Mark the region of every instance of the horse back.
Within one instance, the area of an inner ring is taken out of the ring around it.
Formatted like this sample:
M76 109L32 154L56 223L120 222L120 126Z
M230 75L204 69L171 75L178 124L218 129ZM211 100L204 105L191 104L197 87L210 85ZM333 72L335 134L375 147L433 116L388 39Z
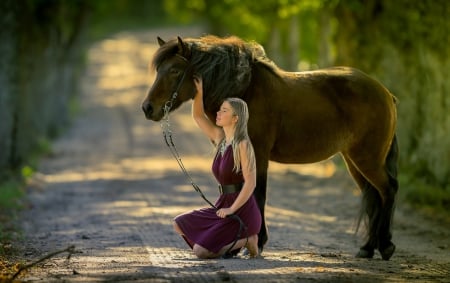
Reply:
M305 72L280 72L264 78L261 74L252 84L248 99L250 112L249 131L259 140L265 139L266 147L270 147L271 154L271 160L289 163L293 162L306 163L320 161L338 152L343 152L369 135L377 135L387 139L393 135L396 119L394 98L383 85L363 72L353 68L343 67L331 68Z

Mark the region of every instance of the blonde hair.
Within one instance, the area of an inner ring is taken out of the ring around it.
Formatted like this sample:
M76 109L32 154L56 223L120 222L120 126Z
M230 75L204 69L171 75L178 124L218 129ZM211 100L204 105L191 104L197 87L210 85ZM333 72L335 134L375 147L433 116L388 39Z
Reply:
M234 162L234 166L233 170L238 173L241 169L241 158L240 153L239 146L241 142L246 141L246 146L247 160L249 161L248 168L251 171L256 169L254 150L250 139L248 135L248 131L247 127L248 123L249 115L248 107L245 101L239 98L232 97L234 98L226 98L224 101L228 102L232 108L233 114L238 117L238 119L235 127L235 131L233 139L231 143L233 151Z

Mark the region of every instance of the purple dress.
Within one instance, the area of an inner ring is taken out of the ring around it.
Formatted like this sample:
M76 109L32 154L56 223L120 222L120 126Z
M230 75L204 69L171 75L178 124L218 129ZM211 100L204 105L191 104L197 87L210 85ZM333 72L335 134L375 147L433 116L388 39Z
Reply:
M221 218L217 216L215 208L204 208L179 215L174 220L178 225L184 234L184 238L191 248L195 243L214 253L218 253L224 246L234 242L239 231L240 224L236 219L230 218ZM218 151L212 166L212 170L218 182L223 185L237 184L245 182L241 172L237 173L233 171L234 162L232 146L228 146L223 155ZM249 199L235 214L239 216L246 226L241 234L241 239L258 233L261 225L261 215L253 193ZM214 205L218 208L227 208L231 206L239 194L239 192L231 193L221 194Z

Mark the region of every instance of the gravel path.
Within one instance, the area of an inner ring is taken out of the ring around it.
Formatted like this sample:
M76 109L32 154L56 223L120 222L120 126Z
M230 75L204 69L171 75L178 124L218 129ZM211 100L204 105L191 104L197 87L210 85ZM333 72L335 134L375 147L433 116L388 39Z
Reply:
M148 72L148 63L157 47L156 36L160 35L166 39L173 36L199 36L199 32L194 29L168 29L136 33L122 33L93 45L89 53L89 65L84 79L81 112L69 130L54 145L52 154L43 160L29 190L30 209L23 214L25 237L23 253L28 263L48 253L75 245L77 252L68 261L63 253L46 261L20 277L25 282L372 282L450 282L450 228L442 221L426 219L399 202L395 218L394 235L397 250L390 261L382 261L378 253L373 260L353 258L362 242L360 235L354 235L356 217L361 197L339 159L308 165L270 165L267 215L270 237L262 258L250 260L240 257L232 259L198 260L172 229L171 220L179 213L206 205L186 180L164 143L159 124L145 120L139 106L154 78ZM187 168L209 199L214 200L217 195L216 186L210 169L212 148L191 119L189 103L170 116L175 142Z

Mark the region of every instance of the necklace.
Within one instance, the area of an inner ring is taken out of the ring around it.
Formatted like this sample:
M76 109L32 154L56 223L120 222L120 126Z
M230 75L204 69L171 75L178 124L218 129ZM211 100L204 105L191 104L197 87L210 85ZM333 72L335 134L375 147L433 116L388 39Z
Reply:
M224 153L229 144L226 143L226 139L224 139L221 144L220 147L220 152L223 157L223 155Z

